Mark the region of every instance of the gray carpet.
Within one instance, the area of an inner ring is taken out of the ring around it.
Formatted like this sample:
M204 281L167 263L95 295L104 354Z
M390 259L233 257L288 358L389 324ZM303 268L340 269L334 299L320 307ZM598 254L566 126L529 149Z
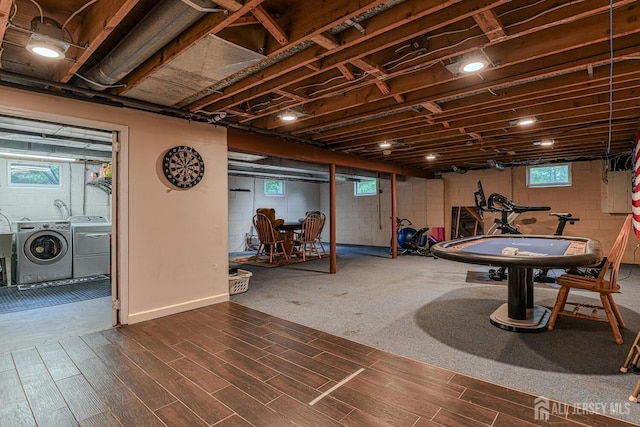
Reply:
M101 275L85 280L76 280L54 281L36 284L26 288L18 289L23 286L0 287L0 314L9 313L46 307L104 297L111 295L111 279L107 276Z
M264 312L385 350L518 390L578 405L598 403L622 412L605 414L638 423L640 419L640 406L627 401L639 376L618 372L640 327L640 267L622 266L620 273L622 293L615 296L627 326L623 333L624 345L616 345L608 324L577 319L559 318L555 330L532 334L508 332L491 325L488 316L507 299L507 288L499 284L467 283L468 271L486 272L488 268L426 257L403 255L391 260L386 248L358 247L338 247L338 274L329 275L329 259L274 269L265 269L243 266L253 272L248 292L232 296L233 301ZM536 304L552 306L557 293L553 286L535 286ZM600 301L588 292L572 292L570 300Z

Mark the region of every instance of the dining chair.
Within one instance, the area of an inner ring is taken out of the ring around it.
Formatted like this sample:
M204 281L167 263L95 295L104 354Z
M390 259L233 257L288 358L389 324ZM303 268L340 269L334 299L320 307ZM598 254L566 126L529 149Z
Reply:
M301 225L301 230L295 235L295 242L296 246L299 246L298 253L302 255L303 261L306 261L306 256L316 254L320 259L321 257L316 243L319 231L322 224L322 216L318 213L311 213L306 216Z
M284 255L287 260L289 258L286 252L284 243L285 237L281 234L277 232L273 226L271 221L267 215L258 212L253 218L253 223L258 235L259 245L256 258L260 255L261 251L266 255L267 249L269 252L270 263L273 263L274 256L280 255Z
M326 216L323 212L319 212L319 214L321 218L321 223L316 237L316 241L324 255L326 256L326 251L324 247L324 245L322 241L322 234L323 230L326 220Z
M623 341L619 328L625 327L621 314L613 298L613 294L620 292L620 286L617 282L619 267L626 248L631 226L632 215L630 214L626 219L616 240L612 247L598 276L594 278L573 274L563 274L556 279L556 283L561 286L546 329L553 330L558 316L572 317L600 321L609 323L617 343L622 345ZM595 292L599 294L602 305L594 305L579 303L567 302L567 298L571 289L576 289ZM573 310L565 310L565 305L573 306ZM599 315L603 310L607 317Z

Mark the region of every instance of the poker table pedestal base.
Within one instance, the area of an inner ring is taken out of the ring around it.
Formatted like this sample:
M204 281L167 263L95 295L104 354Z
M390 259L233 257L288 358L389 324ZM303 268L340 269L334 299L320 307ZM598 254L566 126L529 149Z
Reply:
M510 318L508 315L508 305L506 302L490 315L490 321L493 325L505 330L517 332L542 332L546 330L551 311L545 307L537 305L530 309L527 309L527 319L520 320Z

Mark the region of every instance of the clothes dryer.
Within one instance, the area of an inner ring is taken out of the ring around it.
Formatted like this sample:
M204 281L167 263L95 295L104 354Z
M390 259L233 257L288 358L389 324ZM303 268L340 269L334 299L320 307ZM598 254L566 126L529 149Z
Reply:
M25 284L56 280L69 279L72 275L72 246L70 221L24 221L16 223L16 284Z
M99 216L71 216L69 220L71 224L73 247L73 259L72 278L78 278L106 274L110 274L111 256L111 224L105 217Z

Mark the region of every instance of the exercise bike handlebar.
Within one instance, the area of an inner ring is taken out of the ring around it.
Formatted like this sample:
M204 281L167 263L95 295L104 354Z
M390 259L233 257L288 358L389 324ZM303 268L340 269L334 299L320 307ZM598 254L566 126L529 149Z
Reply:
M572 223L578 221L580 221L580 218L574 217L573 217L571 213L564 213L552 212L548 215L552 216L556 216L559 220L564 220L568 221Z
M517 205L510 199L505 196L498 193L494 193L489 196L487 206L487 211L497 212L495 211L504 212L508 212L521 213L529 211L550 211L552 207L548 206L521 206Z
M552 210L550 206L518 206L513 210L516 212L539 211L548 211Z

